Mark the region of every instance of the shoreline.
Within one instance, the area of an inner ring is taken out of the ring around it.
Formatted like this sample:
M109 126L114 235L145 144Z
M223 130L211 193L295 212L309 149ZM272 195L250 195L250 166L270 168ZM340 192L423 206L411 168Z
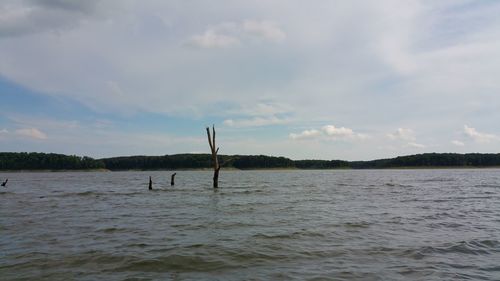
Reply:
M500 169L500 166L448 166L444 167L438 166L430 166L428 167L404 167L370 168L329 168L323 169L319 168L315 169L303 169L294 167L286 168L255 168L249 169L223 168L220 170L229 172L236 171L333 171L356 170L448 170L457 169L468 170L495 169ZM118 170L102 169L92 169L86 170L82 169L74 170L69 169L53 170L48 169L40 170L0 170L0 173L60 173L83 172L164 172L187 171L214 171L210 168L195 168L191 169L153 169L149 170L135 169Z
M40 173L49 173L55 172L53 173L62 172L112 172L111 170L107 169L74 169L76 170L68 169L55 170L51 169L37 169L31 170L24 169L20 170L0 170L0 173L25 173L23 172L35 173L39 172Z

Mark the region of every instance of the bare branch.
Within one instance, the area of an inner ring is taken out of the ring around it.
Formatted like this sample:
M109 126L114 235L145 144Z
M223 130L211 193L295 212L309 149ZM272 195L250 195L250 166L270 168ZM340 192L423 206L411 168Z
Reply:
M215 136L216 134L214 124L212 128L213 136L212 134L213 139L212 144L215 149L216 142L215 144Z
M208 138L209 145L211 149L212 153L214 149L213 146L211 138L210 133L209 127L206 127L207 134Z

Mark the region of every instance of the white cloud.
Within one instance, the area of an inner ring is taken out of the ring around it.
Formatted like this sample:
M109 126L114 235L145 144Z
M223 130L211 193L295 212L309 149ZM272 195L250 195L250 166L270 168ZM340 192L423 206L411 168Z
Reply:
M62 32L76 27L88 18L95 18L101 13L99 7L102 3L98 0L78 1L53 1L49 0L33 1L10 1L6 0L3 5L0 5L0 37L13 37L45 32L47 31L56 32Z
M464 125L464 134L475 141L481 143L488 143L488 142L500 140L500 137L496 135L478 132L475 128Z
M0 140L1 140L8 136L9 135L9 131L6 129L1 129L0 132Z
M236 115L259 116L273 116L285 114L289 114L293 113L294 109L289 105L281 103L273 102L258 102L255 104L246 104L230 110L225 112L227 114Z
M286 33L280 29L274 22L267 21L246 20L242 22L226 22L208 27L203 34L195 35L188 40L188 43L195 46L205 48L225 48L238 45L244 41L248 41L248 35L258 37L273 42L280 42L286 39Z
M96 12L98 4L102 0L94 0L78 1L56 0L31 0L30 2L34 5L44 8L49 9L63 10L78 13L88 14Z
M239 39L234 37L222 34L217 33L217 31L213 30L207 30L204 34L198 35L193 36L189 41L192 45L204 48L223 48L232 46L236 45L240 43Z
M237 116L234 118L227 119L223 122L225 126L235 127L254 127L285 124L289 123L294 120L290 117L292 114L292 108L284 104L273 102L259 102L258 104L242 106L225 111L224 114Z
M365 134L355 133L352 129L344 127L336 127L333 125L327 125L322 127L322 130L325 134L327 136L334 139L365 139L369 138L369 136Z
M110 120L104 119L97 119L99 120L95 120L94 124L91 126L95 126L93 127L101 129L107 128L111 128L113 126L114 122Z
M395 131L397 132L387 134L387 138L388 137L393 140L413 141L416 139L415 136L415 134L413 130L405 128L399 128Z
M123 91L117 83L116 81L107 81L106 84L109 90L109 93L113 95L118 99L125 97L125 95Z
M498 75L500 71L500 18L500 3L493 1L478 1L462 6L465 1L404 1L384 0L363 2L318 0L313 6L303 1L204 1L194 4L189 1L101 1L84 8L88 1L32 1L0 0L0 76L40 95L53 95L60 99L80 102L111 117L122 112L150 112L185 118L211 124L207 116L228 120L227 124L263 124L290 116L262 100L278 101L293 108L293 128L315 128L325 139L328 135L317 124L329 124L330 120L356 128L391 133L387 137L402 142L393 144L404 152L403 145L410 142L419 143L421 139L432 140L453 148L445 128L459 128L469 119L482 124L482 130L494 132L495 123L500 117L500 107ZM490 144L487 150L499 150L491 136L473 131L466 137ZM392 133L403 122L419 129L417 141L415 135L402 129ZM35 125L20 125L12 128L41 128L53 138L53 131L48 127ZM366 145L365 155L369 159L378 143L374 146ZM186 40L202 49L185 47ZM248 109L245 114L245 105L264 104ZM60 3L55 6L33 3ZM208 51L202 48L223 48Z
M36 139L42 140L47 139L47 135L38 129L34 128L22 128L24 129L19 129L15 130L15 134L22 137L26 137Z
M207 151L206 137L201 127L200 134L193 136L180 136L173 133L160 131L124 130L105 121L101 127L101 119L89 122L83 122L76 127L71 126L72 120L58 120L42 119L38 122L35 117L23 116L23 122L27 123L32 120L32 126L24 126L16 131L9 132L4 140L0 134L3 151L29 151L54 152L67 154L86 155L94 157L107 157L125 155L157 155L172 154L191 151ZM36 141L36 147L27 147L33 139L38 140L50 139L50 141ZM21 123L15 123L11 126L17 126ZM34 128L41 128L43 125L43 130Z
M465 143L461 141L457 140L454 140L450 142L452 143L452 144L456 146L462 147L465 146Z
M298 134L292 133L288 136L292 139L295 140L309 139L313 139L321 136L322 134L320 131L313 129L309 130L305 130Z
M278 27L275 23L268 21L263 21L247 20L243 22L243 30L249 33L255 34L269 40L276 42L280 42L285 40L286 36L285 32Z
M280 118L273 116L269 117L255 117L248 119L228 119L223 122L225 126L236 127L254 127L265 126L274 125L285 124L289 122L290 120L286 118Z
M338 128L332 125L327 125L322 128L326 135L334 137L343 138L347 138L355 136L353 130L348 128L342 127Z
M306 139L319 138L327 140L361 140L369 138L369 136L364 134L355 133L352 129L344 127L336 127L333 125L325 125L320 130L314 129L310 130L306 130L298 134L293 133L289 135L291 139Z
M413 142L409 142L408 144L407 142L407 146L413 148L417 148L419 149L426 148L426 145L421 144Z
M71 129L75 130L80 128L81 124L75 120L63 120L51 118L43 118L38 116L34 116L19 114L7 114L6 117L11 121L18 127L27 128L41 128L55 130L66 130Z
M406 128L398 128L395 132L387 134L386 137L392 140L397 141L398 141L402 148L413 148L422 149L427 147L428 146L417 142L416 141L415 133L412 129Z

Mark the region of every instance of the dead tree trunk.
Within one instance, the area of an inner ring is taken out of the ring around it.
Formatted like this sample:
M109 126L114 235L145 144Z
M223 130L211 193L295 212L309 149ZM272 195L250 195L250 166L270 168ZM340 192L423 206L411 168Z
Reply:
M173 173L171 176L171 186L174 186L175 184L175 179L176 173Z
M220 166L218 160L217 154L219 150L218 146L216 149L215 136L215 129L213 125L212 130L212 136L210 133L210 128L206 127L209 145L211 150L213 167L214 168L213 185L214 188L218 188L218 181Z

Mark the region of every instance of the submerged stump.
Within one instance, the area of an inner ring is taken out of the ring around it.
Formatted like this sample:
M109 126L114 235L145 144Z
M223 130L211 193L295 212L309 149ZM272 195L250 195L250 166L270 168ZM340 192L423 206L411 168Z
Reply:
M175 184L175 179L176 173L173 173L171 176L171 186L174 186Z
M210 133L210 128L206 126L207 138L208 136L208 141L211 151L213 167L214 171L213 182L213 186L214 188L218 188L218 181L220 166L218 159L217 154L219 150L219 147L216 148L215 137L215 129L213 124L212 131L212 136Z

